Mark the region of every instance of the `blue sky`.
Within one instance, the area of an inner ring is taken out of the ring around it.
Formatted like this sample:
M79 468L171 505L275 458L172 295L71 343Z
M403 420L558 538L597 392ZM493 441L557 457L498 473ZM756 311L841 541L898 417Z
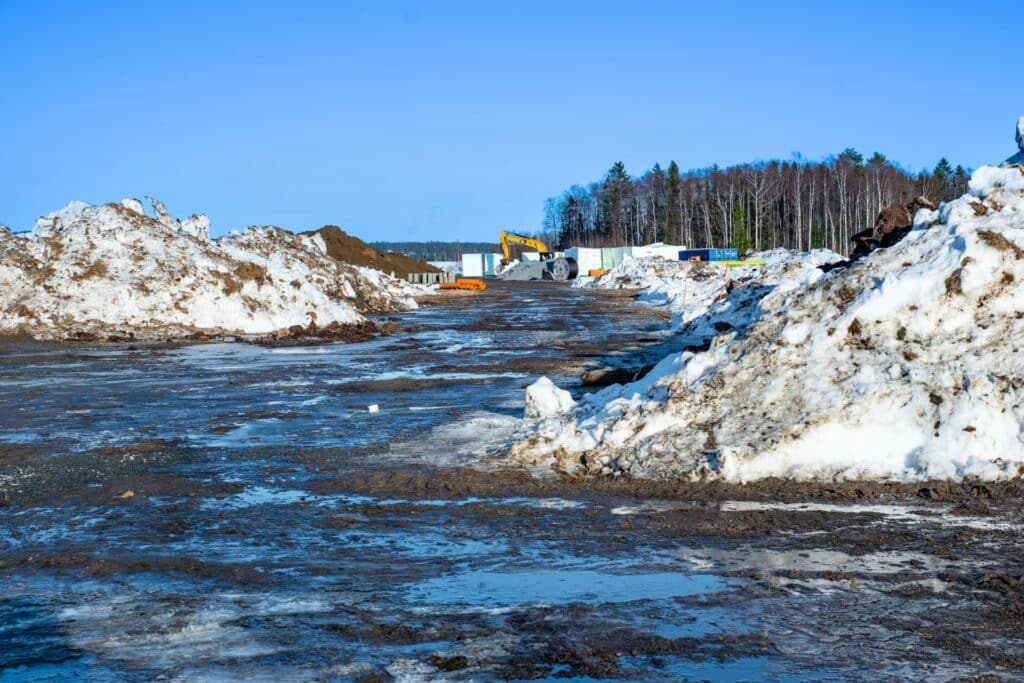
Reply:
M499 229L538 229L544 200L573 184L595 180L620 158L633 174L674 158L684 169L800 154L813 160L852 146L866 153L878 150L911 169L930 167L942 156L968 167L1001 160L1014 152L1012 130L1024 106L1017 2L990 2L968 13L962 3L494 2L40 2L0 0L0 221L18 230L74 198L98 203L147 194L162 198L173 213L207 212L216 235L251 224L277 224L295 230L336 223L365 239L493 239Z

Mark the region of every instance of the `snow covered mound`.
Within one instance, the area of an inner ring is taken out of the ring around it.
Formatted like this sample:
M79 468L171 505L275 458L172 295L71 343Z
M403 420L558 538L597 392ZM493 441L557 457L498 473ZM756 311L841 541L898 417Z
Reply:
M584 288L641 290L637 298L673 310L673 328L683 329L695 321L703 321L706 328L721 318L736 318L737 309L756 305L765 294L777 288L790 289L810 283L823 276L818 266L842 260L842 256L827 249L816 249L809 253L783 249L775 249L751 254L748 260L763 261L764 268L749 266L730 268L715 262L672 261L656 257L635 258L627 257L607 273L599 278L579 278L574 286ZM713 310L716 319L707 318Z
M903 481L973 477L988 479L1020 477L1024 471L1024 354L1019 353L1024 335L1024 168L983 166L972 175L969 194L933 210L919 210L911 234L890 248L877 250L851 268L836 270L793 287L779 286L759 300L753 320L746 326L715 307L691 325L702 325L707 316L719 315L719 332L703 351L685 351L664 359L646 378L625 387L615 386L584 398L567 416L535 421L531 435L514 445L510 456L522 463L552 462L560 471L747 482L773 476L810 481L872 479Z
M159 201L151 200L156 217L147 217L139 200L127 199L119 204L93 205L77 202L38 220L30 236L15 236L0 228L0 333L22 333L44 339L181 337L196 334L282 335L291 327L311 328L362 323L364 312L414 308L418 288L373 270L345 265L327 257L322 239L299 236L275 227L255 227L216 241L209 239L209 220L202 214L178 221Z

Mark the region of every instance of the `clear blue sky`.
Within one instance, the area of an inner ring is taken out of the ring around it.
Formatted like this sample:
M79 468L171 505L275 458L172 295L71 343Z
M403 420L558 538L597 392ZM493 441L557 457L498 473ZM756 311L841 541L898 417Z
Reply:
M911 169L933 166L941 155L970 167L1004 159L1014 151L1012 131L1024 104L1019 2L991 2L968 11L963 3L491 2L47 2L0 0L0 221L18 230L74 198L98 203L147 194L163 199L174 213L207 212L217 235L250 224L271 223L298 230L335 222L365 239L494 239L498 229L536 230L545 198L599 177L619 158L634 175L673 158L687 168L801 154L814 160L852 145L865 153L878 150Z

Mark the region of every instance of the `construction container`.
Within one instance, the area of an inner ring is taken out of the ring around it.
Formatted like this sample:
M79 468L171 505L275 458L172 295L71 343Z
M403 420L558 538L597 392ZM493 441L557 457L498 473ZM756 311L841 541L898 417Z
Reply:
M612 269L622 261L626 255L630 255L631 251L631 247L615 247L613 248L607 247L601 249L601 261L600 268L607 270Z
M685 261L698 259L704 261L731 261L738 260L738 250L735 248L708 248L704 249L698 249L682 250L678 252L678 260Z
M577 263L579 272L587 272L594 269L601 269L601 249L597 248L574 247L566 249L564 253L565 257L574 259Z
M474 254L462 254L462 260L461 271L464 276L471 277L479 277L483 275L483 269L484 259L483 254L476 253Z

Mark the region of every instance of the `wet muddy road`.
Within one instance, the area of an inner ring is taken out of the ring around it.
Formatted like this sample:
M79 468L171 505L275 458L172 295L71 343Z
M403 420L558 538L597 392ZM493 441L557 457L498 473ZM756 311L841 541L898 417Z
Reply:
M638 366L672 346L664 317L623 297L530 283L492 287L483 297L461 298L386 319L401 331L363 344L267 348L233 343L159 347L59 346L6 342L0 351L0 681L86 679L461 680L628 679L661 680L959 680L986 674L1009 680L1024 676L1024 570L1019 489L1011 486L862 486L796 487L767 483L754 489L566 481L480 466L515 426L525 386L543 373L570 387L583 369L610 362Z

